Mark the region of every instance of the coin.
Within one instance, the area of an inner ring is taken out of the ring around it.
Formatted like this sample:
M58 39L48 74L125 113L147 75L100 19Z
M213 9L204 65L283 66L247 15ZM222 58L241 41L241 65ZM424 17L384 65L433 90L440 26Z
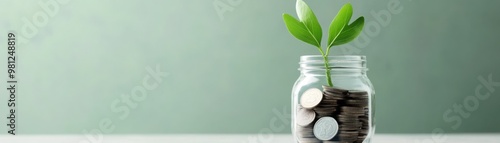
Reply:
M358 131L343 131L339 132L339 137L341 141L351 141L349 142L355 141L357 140L359 135Z
M348 105L353 106L357 106L361 107L368 106L368 100L363 100L349 99L350 100L345 100L345 103Z
M334 118L330 117L322 117L316 122L313 128L313 132L316 138L320 140L330 140L334 138L338 131L338 124L336 120Z
M321 143L323 142L315 138L299 138L299 142L302 143Z
M349 91L347 90L338 88L329 86L322 86L325 91L327 91L335 93L345 93Z
M297 128L296 126L296 132L295 132L298 137L305 138L315 138L314 136L312 127L302 127L298 126Z
M297 110L297 114L296 123L298 124L296 134L300 143L311 143L315 142L330 143L352 143L363 142L370 131L369 121L370 121L370 109L371 96L368 91L356 90L350 90L343 88L323 86L323 90L312 88L305 91L300 98L301 108ZM311 114L309 111L315 112L315 119L308 118L300 114Z
M365 114L365 109L360 107L344 106L342 107L341 108L342 113L351 115L355 115L360 116Z
M301 126L307 126L311 124L315 119L316 117L316 113L314 111L307 109L306 109L302 108L304 109L299 109L299 111L297 113L297 124Z
M318 105L322 100L323 99L323 95L322 91L316 88L312 88L307 90L302 94L300 101L300 103L304 108L311 109Z
M368 93L366 91L354 90L350 90L347 92L351 95L367 95Z
M358 138L356 142L362 143L365 139L366 137L366 135L361 135L363 136L358 136Z

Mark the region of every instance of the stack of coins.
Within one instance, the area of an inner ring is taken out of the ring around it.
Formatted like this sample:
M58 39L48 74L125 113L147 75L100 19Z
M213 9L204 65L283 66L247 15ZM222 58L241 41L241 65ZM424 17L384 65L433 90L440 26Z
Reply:
M337 142L348 143L360 143L364 141L369 131L369 116L368 112L369 100L368 93L364 91L345 90L326 86L323 86L323 91L316 88L306 90L302 95L300 99L300 104L297 110L296 119L296 125L295 133L300 143L333 143Z
M321 143L322 141L316 138L313 131L314 122L319 118L319 114L316 113L314 109L318 106L323 99L323 95L321 90L314 88L308 90L303 93L300 100L300 104L297 113L296 122L298 126L296 128L296 134L300 143Z
M369 100L368 93L364 91L345 90L341 89L334 88L326 86L323 86L325 96L329 96L336 97L338 102L337 110L339 108L339 112L334 113L334 117L339 123L339 132L338 137L339 141L344 142L361 142L365 139L369 129L368 118L368 112Z
M296 133L298 137L299 137L301 142L308 143L314 143L321 142L314 136L313 131L313 122L315 122L317 114L312 110L304 108L303 109L302 107L298 109L296 121L297 125L298 125Z

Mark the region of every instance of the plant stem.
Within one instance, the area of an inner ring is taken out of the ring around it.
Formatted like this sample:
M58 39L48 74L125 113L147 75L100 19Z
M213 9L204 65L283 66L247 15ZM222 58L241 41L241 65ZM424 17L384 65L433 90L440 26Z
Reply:
M326 57L328 57L330 52L331 47L328 47L325 54L326 54Z
M318 47L319 50L322 56L323 56L325 69L326 71L327 81L329 86L332 87L333 87L333 84L331 78L330 74L331 75L329 66L328 55L330 48L327 48L327 53L324 53L322 47Z

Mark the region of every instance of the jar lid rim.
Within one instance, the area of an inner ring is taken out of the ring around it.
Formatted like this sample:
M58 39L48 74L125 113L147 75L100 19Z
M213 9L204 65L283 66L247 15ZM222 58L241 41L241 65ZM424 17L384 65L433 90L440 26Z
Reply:
M362 61L366 60L366 56L362 55L332 55L327 57L330 59L335 59L352 60L364 60ZM301 59L302 60L308 59L321 58L322 60L323 56L321 55L303 55L300 57Z
M329 68L342 69L340 68L357 69L366 69L366 58L365 56L355 55L342 55L340 56L328 56L328 58ZM324 59L322 55L305 55L300 57L300 61L299 63L301 68L299 69L319 69L324 68L325 64L325 63Z
M331 62L341 63L350 62L366 62L366 56L356 55L343 55L341 56L328 56L328 61ZM309 63L320 62L324 62L324 59L322 55L304 55L300 57L300 62L298 63Z

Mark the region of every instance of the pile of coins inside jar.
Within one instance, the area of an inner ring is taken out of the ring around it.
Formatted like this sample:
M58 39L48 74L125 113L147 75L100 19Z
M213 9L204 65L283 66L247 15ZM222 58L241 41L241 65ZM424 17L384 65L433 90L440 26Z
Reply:
M295 121L297 125L295 129L295 133L300 143L362 143L366 137L369 131L369 96L366 91L344 90L327 86L323 86L323 91L316 88L312 88L305 91L300 98L300 104L297 109Z

